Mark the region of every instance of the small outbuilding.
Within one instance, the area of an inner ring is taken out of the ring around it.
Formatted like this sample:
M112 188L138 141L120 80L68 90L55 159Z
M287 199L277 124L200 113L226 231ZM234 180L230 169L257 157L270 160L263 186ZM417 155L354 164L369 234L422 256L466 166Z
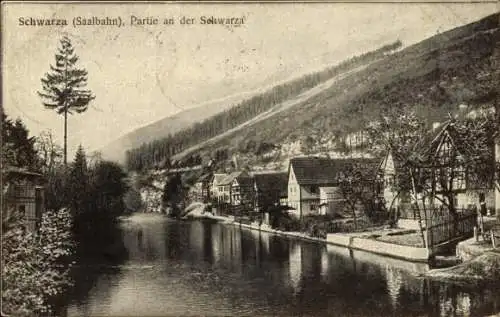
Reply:
M26 222L27 229L33 231L37 230L40 224L42 215L45 209L44 179L42 174L34 172L21 168L9 166L2 170L2 210L4 218L14 214L22 219Z

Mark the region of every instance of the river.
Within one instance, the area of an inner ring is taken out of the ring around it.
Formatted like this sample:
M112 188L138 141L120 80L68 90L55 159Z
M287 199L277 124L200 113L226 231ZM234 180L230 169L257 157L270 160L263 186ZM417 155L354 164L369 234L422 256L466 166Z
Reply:
M70 295L65 312L67 316L282 316L479 316L492 315L500 312L500 289L482 289L444 284L418 277L416 273L427 270L427 265L411 263L311 242L301 241L222 224L203 221L176 221L157 215L135 215L122 225L122 229L116 238L124 247L127 255L119 262L113 263L106 259L78 267L74 292Z

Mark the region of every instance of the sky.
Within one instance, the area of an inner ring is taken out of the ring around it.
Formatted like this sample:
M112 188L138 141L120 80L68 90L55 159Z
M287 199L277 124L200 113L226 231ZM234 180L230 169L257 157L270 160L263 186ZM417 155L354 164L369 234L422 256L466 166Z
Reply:
M50 129L61 144L63 137L63 117L50 110L44 108L37 93L41 88L40 80L55 61L54 54L63 35L70 36L79 59L78 66L88 71L88 88L97 96L85 113L71 116L68 121L68 156L72 156L80 143L89 151L97 149L124 134L142 126L183 110L216 100L234 96L337 63L347 58L373 49L400 39L404 45L410 45L443 31L475 21L499 10L495 2L479 3L266 3L226 4L218 3L176 4L172 3L102 4L79 3L53 4L2 3L2 45L3 107L8 116L22 118L33 136ZM72 26L73 19L77 17L89 18L94 17L122 18L123 26ZM200 16L229 17L245 17L245 23L238 27L199 24ZM69 26L20 26L20 18L66 19ZM131 15L140 18L157 17L160 25L130 25ZM195 18L196 25L182 25L178 22L183 16ZM177 22L173 25L163 25L164 18L172 18Z

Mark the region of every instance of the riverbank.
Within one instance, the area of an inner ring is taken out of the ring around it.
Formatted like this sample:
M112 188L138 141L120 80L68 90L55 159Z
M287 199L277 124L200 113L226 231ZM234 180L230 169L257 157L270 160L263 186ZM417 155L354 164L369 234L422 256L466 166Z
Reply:
M214 215L209 212L203 213L190 213L185 219L207 219L216 220L219 222L230 225L236 226L247 229L265 232L297 239L324 243L328 242L324 239L308 236L307 234L300 232L283 231L274 229L270 226L265 224L260 225L259 223L255 222L250 224L246 224L238 222L234 217L230 216L220 216Z
M188 218L195 219L200 218L216 220L223 223L251 230L261 231L296 239L318 242L343 247L354 250L359 250L408 261L429 262L430 254L426 248L420 247L413 241L404 241L401 237L408 235L413 240L415 234L413 230L401 229L381 229L363 232L349 233L340 233L328 234L326 239L316 237L312 237L302 232L295 232L276 230L265 224L260 224L256 222L249 224L240 223L231 216L218 216L208 212L203 213L198 209L194 209L189 213ZM399 241L393 238L397 236L400 236ZM391 241L398 241L399 243L391 243Z
M214 215L210 212L204 212L203 204L190 207L187 217L192 219L201 218L210 219L252 230L261 231L297 239L312 241L344 247L354 250L359 250L409 261L415 261L428 263L432 253L423 247L419 234L412 230L400 228L379 228L365 232L339 233L327 234L327 238L312 237L305 233L276 230L265 224L260 224L256 222L249 224L240 223L231 216L220 216Z
M469 285L474 284L484 284L497 283L500 279L500 251L488 251L478 256L452 267L447 268L430 270L424 276L437 280L459 284Z

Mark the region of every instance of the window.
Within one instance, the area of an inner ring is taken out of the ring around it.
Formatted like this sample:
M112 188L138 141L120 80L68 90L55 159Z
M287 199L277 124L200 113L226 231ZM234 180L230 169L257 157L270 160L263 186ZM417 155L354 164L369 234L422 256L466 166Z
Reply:
M22 218L25 218L26 216L26 206L24 205L19 205L18 210L19 208L19 213Z
M395 181L395 176L393 175L387 175L385 179L385 185L388 187L390 187L394 185Z
M318 194L319 192L319 187L315 185L312 185L310 188L310 192L314 194Z
M453 185L453 189L465 189L466 187L466 183L465 178L466 174L465 169L463 166L459 166L455 169L454 174Z
M317 209L317 205L315 204L311 204L310 207L311 212L312 211L316 211Z
M452 147L449 137L447 137L442 143L438 153L439 157L441 163L447 163L450 159Z

